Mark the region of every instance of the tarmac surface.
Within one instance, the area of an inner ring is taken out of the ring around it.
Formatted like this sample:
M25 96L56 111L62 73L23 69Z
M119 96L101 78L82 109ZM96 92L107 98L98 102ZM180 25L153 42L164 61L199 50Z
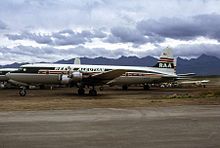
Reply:
M205 148L209 147L216 148L220 147L220 106L216 105L211 105L189 106L183 106L158 107L132 108L117 109L113 108L100 108L86 109L64 110L30 111L16 111L0 112L0 148L35 148L39 147L44 148L74 148L80 147L87 148L110 148L114 147L121 148L134 148L140 147L161 148L191 148Z

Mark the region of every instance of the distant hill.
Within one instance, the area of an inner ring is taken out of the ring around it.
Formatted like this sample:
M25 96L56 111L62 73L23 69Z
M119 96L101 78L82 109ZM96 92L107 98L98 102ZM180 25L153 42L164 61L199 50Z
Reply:
M193 72L197 74L198 75L220 75L220 59L216 57L212 56L209 56L204 54L199 57L195 59L185 60L187 59L178 58L177 61L177 73L186 73Z
M20 65L29 64L27 63L19 63L15 62L15 63L4 65L0 65L1 68L16 68L22 66Z
M220 75L220 59L216 57L203 54L199 57L194 59L188 59L190 60L177 57L177 73L196 73L196 74L201 76L206 75ZM114 65L133 66L152 66L156 64L158 59L155 58L150 56L139 58L134 56L128 57L122 56L121 58L115 59L107 58L103 57L91 58L84 57L80 58L82 64L86 64L107 65ZM60 60L53 63L68 64L73 64L74 60L72 59L68 59L70 60ZM1 67L10 67L15 68L13 67L18 67L21 65L26 64L28 63L14 63L12 64L0 66Z

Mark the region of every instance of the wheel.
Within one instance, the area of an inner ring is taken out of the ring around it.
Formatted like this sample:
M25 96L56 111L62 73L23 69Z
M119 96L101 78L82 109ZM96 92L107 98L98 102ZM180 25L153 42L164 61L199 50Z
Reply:
M45 89L45 85L39 85L40 89Z
M78 91L78 95L84 95L85 94L85 90L83 88L79 88Z
M144 85L144 90L149 90L150 88L151 87L147 84Z
M26 92L27 93L25 89L21 89L19 92L19 95L22 96L26 96Z
M122 88L122 90L128 90L128 86L127 85L123 85Z
M97 96L97 91L93 89L92 88L89 92L89 95L92 96Z
M99 90L102 91L104 90L104 87L99 87Z

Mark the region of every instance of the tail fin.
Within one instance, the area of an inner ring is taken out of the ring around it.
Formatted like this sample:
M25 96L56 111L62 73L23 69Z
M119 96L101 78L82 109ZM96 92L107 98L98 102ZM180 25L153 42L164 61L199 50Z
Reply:
M80 65L81 63L81 61L79 57L76 57L74 61L74 64L76 64Z
M164 49L160 57L160 58L157 63L154 67L163 68L168 68L175 69L176 65L173 55L172 49L168 47Z

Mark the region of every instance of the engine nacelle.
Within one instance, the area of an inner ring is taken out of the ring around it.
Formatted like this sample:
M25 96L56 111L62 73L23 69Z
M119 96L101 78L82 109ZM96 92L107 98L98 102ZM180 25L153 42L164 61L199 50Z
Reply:
M0 83L0 88L5 88L5 85L2 83Z
M61 78L61 84L69 84L71 81L71 77L70 79L68 75L62 75Z
M74 72L70 75L71 81L76 82L78 82L82 80L82 73L80 72Z

